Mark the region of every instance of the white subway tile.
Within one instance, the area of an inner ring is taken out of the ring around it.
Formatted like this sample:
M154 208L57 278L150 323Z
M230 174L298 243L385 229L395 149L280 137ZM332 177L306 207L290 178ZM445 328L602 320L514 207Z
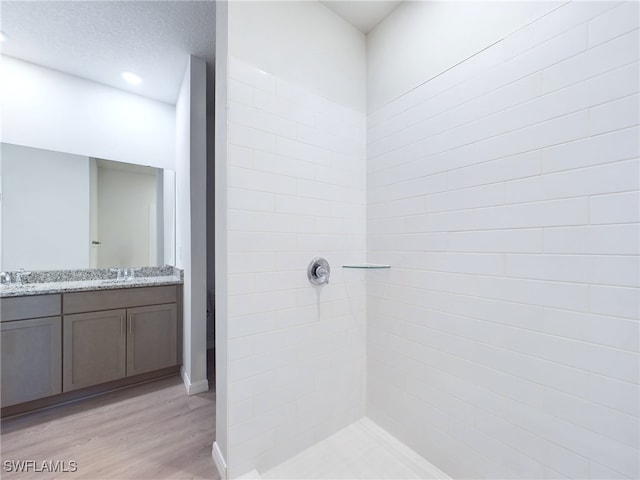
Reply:
M595 313L605 315L618 316L637 320L640 316L640 291L636 288L628 288L609 286L600 286L594 285L590 287L590 310Z
M506 275L521 278L529 278L553 281L558 281L607 285L628 286L639 286L640 274L638 262L629 261L629 256L601 255L520 255L511 254L506 256Z
M542 43L533 48L529 49L499 65L495 73L507 78L519 78L527 74L539 71L563 61L574 57L586 50L588 42L587 27L583 24L567 30L567 31L547 40L542 38Z
M447 187L452 190L474 186L478 185L482 185L536 175L541 173L542 152L538 150L469 166L451 171L447 175Z
M255 274L251 273L246 273L242 274L229 274L227 279L228 283L227 287L229 295L237 295L242 294L251 293L255 292Z
M490 86L485 86L485 82L472 80L456 87L433 99L425 105L406 112L410 122L418 122L406 130L411 131L417 139L423 138L446 131L467 123L485 118L504 110L532 99L540 95L542 90L542 74L538 72L506 84L502 88L491 90Z
M586 457L593 461L608 465L614 470L633 479L639 472L637 454L637 450L614 441L582 427L575 425L553 416L547 415L535 409L524 408L516 403L510 402L504 404L504 415L514 417L524 427L542 436L553 440L557 443L571 445L573 451Z
M466 145L457 146L451 145L447 146L437 145L433 148L429 145L415 145L416 157L423 156L428 157L429 162L424 164L429 168L430 173L436 173L462 167L481 162L519 154L586 137L588 133L588 112L584 110L496 136ZM454 137L451 141L455 141Z
M522 332L518 330L509 330L505 342L509 343L510 348L568 366L626 381L635 381L638 377L640 367L637 362L637 353L612 348L553 336L549 337L543 334L528 332Z
M522 325L526 328L537 328L542 332L577 340L636 352L640 351L640 325L634 321L620 318L554 309L546 308L543 313L536 318L536 322L532 322L528 325Z
M640 221L640 194L636 191L615 194L594 196L589 199L589 223L594 224L631 223L636 223Z
M276 316L274 312L266 312L263 313L241 317L235 315L232 317L230 312L230 321L228 325L228 329L229 339L232 339L249 335L253 335L264 332L274 330L276 323Z
M268 253L236 253L228 255L228 270L229 274L238 274L268 271L275 269L276 255L270 252Z
M253 165L255 169L295 178L302 178L313 179L315 175L314 164L301 160L267 152L255 151Z
M438 212L454 210L460 210L492 206L501 205L505 204L505 186L501 183L493 183L495 184L484 185L457 190L452 190L432 195L427 195L424 199L424 212Z
M554 146L542 149L543 172L549 172L566 170L633 158L638 156L640 149L640 131L637 127L617 131Z
M240 316L264 313L279 310L289 305L291 305L295 298L295 290L289 291L278 291L262 293L262 292L233 296L228 298L228 306L229 312L236 316Z
M253 164L253 152L250 148L242 147L237 145L229 144L228 147L228 152L229 164L233 166L248 168L252 168Z
M235 338L228 341L228 359L231 360L247 357L253 354L253 340L251 336L246 336L244 337Z
M330 201L326 200L287 195L276 195L275 202L275 211L279 213L300 215L321 216L330 216L332 212L332 205Z
M442 100L437 97L441 95L452 100L444 100L450 104L454 104L464 90L477 77L483 75L502 62L502 49L496 46L491 46L470 57L463 62L424 83L417 88L409 92L405 96L400 98L398 104L403 104L403 111L415 106L428 111L431 104L427 101L436 98L438 102ZM409 120L410 113L406 112ZM392 110L396 105L391 105Z
M252 86L268 92L275 92L275 85L276 79L270 74L251 65L245 63L233 57L229 57L229 71L230 77L236 79Z
M229 178L228 185L233 188L240 188L255 191L270 192L287 195L296 195L298 192L296 178L284 175L280 175L262 171L237 167L229 167Z
M485 434L474 427L452 418L449 427L449 432L453 435L469 445L482 454L490 458L497 456L505 466L518 473L526 478L543 478L545 471L543 465L526 454L520 452L511 446Z
M253 416L253 399L249 398L241 401L229 403L228 408L228 425L234 425L247 420Z
M298 288L304 288L307 286L306 279L295 271L291 272L284 271L284 272L275 271L273 272L264 272L255 274L255 280L256 284L262 291L281 290L288 290ZM295 238L292 239L293 243L295 243ZM289 250L284 248L281 250ZM291 234L289 237L293 237Z
M503 41L505 59L511 58L548 40L562 34L567 30L601 14L614 7L614 2L589 2L584 4L568 2L544 16L506 37Z
M228 80L227 93L229 102L241 105L253 105L254 99L254 90L250 85L231 78Z
M640 253L640 227L636 225L603 225L545 228L544 233L544 252L549 253L580 254L613 254L636 255Z
M228 366L229 381L238 381L262 373L273 370L290 362L296 361L296 349L283 349L281 350L267 352L229 361Z
M585 109L593 105L609 101L638 91L638 69L637 64L632 64L598 76L594 78L543 96L484 117L474 122L470 122L437 135L438 142L455 146L474 142L540 122ZM465 122L469 122L470 112L462 112L461 117ZM501 92L505 96L509 96L509 92Z
M625 382L618 380L602 376L592 376L590 386L590 394L588 398L593 402L618 410L634 417L637 419L640 415L640 386L634 383Z
M494 230L463 232L452 232L448 234L446 242L448 251L463 252L526 253L537 253L542 252L543 229L512 229L510 230Z
M267 391L272 387L274 379L274 371L270 371L259 375L238 381L229 382L228 397L229 403L241 402L255 396L262 394Z
M615 163L543 175L505 183L507 203L515 203L560 198L583 196L627 191L637 189L640 182L639 177L639 165L637 159Z
M230 210L228 217L228 227L229 231L249 231L253 230L253 216L251 212L246 210Z
M244 422L229 426L229 445L238 445L253 439L262 434L273 431L274 428L286 418L287 413L287 409L292 407L288 405L284 405L270 411L266 414L253 417Z
M591 77L638 60L638 54L640 42L638 36L638 30L636 30L589 49L564 61L551 66L543 71L543 81L544 91L549 92Z
M273 152L276 148L276 135L258 129L235 123L229 123L228 128L228 137L229 143L253 149L269 151Z
M295 140L284 138L277 138L277 148L276 152L279 154L312 163L321 163L330 155L328 150L312 145Z
M249 252L256 253L263 252L267 253L272 252L288 251L296 249L296 239L294 235L283 233L249 232L229 232L228 241L228 251L233 253L240 252Z
M637 126L640 122L640 96L636 94L618 100L594 107L590 109L590 131L591 135L595 135L629 127Z
M280 97L272 93L261 90L254 90L253 105L259 109L292 121L299 122L306 125L313 125L314 121L314 115L312 109L302 107L290 101Z
M229 138L230 188L230 279L229 329L233 379L228 389L235 426L230 442L243 450L237 465L265 464L289 456L320 435L328 435L366 411L419 451L460 477L612 478L637 476L639 309L638 268L640 201L638 194L638 60L636 4L569 2L368 116L365 130L362 116L280 78L261 78L256 68L232 61ZM316 254L326 256L334 267L331 284L320 292L309 287L303 269ZM364 258L393 266L388 271L342 271L338 265ZM366 403L362 377L366 363Z
M479 279L476 285L476 294L484 297L539 306L561 308L570 310L589 311L589 286L580 284L558 283L537 280L491 277Z
M257 191L241 188L234 188L232 187L228 189L228 205L230 209L234 209L252 211L273 211L275 208L275 203L276 199L273 193Z
M586 457L578 455L570 450L549 441L513 424L506 421L502 418L485 412L479 411L477 415L477 425L479 430L490 437L499 438L520 451L526 453L570 478L587 478L589 474L589 461Z
M256 232L276 232L288 234L292 232L311 233L316 231L316 221L313 217L302 215L293 215L277 213L263 212L253 212L253 230Z
M571 199L479 208L467 210L419 215L406 218L404 227L407 232L469 231L476 230L488 230L518 228L530 228L573 225L583 225L587 223L588 217L588 198L576 198Z
M603 13L589 22L589 47L594 46L605 42L639 27L639 23L640 13L638 7L638 2L632 1L625 1L620 5Z
M297 134L297 122L283 118L251 106L235 105L232 104L227 113L228 121L253 128L280 136L296 139Z
M610 480L619 479L623 480L629 478L621 473L612 470L594 461L590 461L590 477L588 478L595 479L612 479Z
M317 309L315 305L311 304L307 306L298 306L291 308L294 305L290 305L286 308L278 311L277 315L279 327L289 327L317 321Z

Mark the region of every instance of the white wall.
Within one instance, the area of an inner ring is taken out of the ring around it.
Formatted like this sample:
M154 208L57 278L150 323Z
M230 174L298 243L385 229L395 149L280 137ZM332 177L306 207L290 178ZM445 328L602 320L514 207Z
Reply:
M243 53L255 48L274 59L273 66L299 70L293 82L285 71L269 72L253 53L240 58L230 57L228 85L227 179L216 178L217 188L226 187L219 182L227 180L226 214L228 225L226 278L217 279L217 285L227 284L228 371L226 457L231 479L255 468L262 472L363 416L364 410L364 278L360 272L344 272L340 265L364 260L365 180L365 118L362 109L362 83L356 92L351 85L364 76L364 37L315 2L250 4L229 3L229 51ZM328 286L314 288L306 278L306 266L316 255L326 257L333 269ZM332 62L344 52L353 52L354 62ZM337 78L330 88L320 79ZM325 69L320 78L312 80L321 65Z
M368 285L367 415L456 478L639 478L639 442L639 222L638 3L573 2L565 5L368 116L367 245L369 261L392 264L386 277L372 278ZM439 21L419 17L427 8L415 5L415 22ZM396 47L429 50L432 44Z
M244 1L234 2L229 11L229 20L232 27L229 31L229 51L231 56L241 59L263 71L282 78L340 104L364 112L366 103L365 39L362 34L318 1L288 1L282 2ZM233 28L233 25L244 25L251 29Z
M471 1L415 1L403 2L380 24L367 35L367 103L369 112L374 110L467 59L513 32L561 5L565 2L536 1L532 2L497 1L493 2Z
M176 267L184 269L183 352L182 376L189 395L208 390L206 366L206 232L204 227L206 219L206 138L205 134L206 116L205 62L199 58L191 56L187 67L176 106Z
M218 2L216 6L215 104L214 119L215 142L214 155L214 203L215 283L214 319L215 323L216 429L216 436L212 449L212 455L222 479L227 478L228 434L228 274L228 166L227 138L228 70L228 2Z
M176 235L176 175L174 170L164 170L162 173L162 184L163 206L162 210L164 235L163 239L164 251L164 265L175 265L176 251L176 243L175 239Z
M0 119L2 124L1 141L8 143L124 162L173 169L175 148L175 107L170 105L12 58L0 55Z
M89 159L85 157L2 143L0 152L2 160L0 175L2 179L2 254L0 270L15 270L22 268L29 270L85 268L89 265L90 242L89 211Z

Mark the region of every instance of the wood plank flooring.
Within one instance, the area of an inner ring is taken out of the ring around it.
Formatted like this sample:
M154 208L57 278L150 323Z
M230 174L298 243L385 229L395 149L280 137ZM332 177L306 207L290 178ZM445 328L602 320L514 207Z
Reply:
M211 454L211 449L215 436L215 391L188 397L180 376L173 376L76 402L4 420L0 424L0 476L5 480L32 478L49 479L219 479ZM70 460L77 463L77 471L73 472L9 472L6 461L34 460L42 471L42 461L62 461L68 468Z

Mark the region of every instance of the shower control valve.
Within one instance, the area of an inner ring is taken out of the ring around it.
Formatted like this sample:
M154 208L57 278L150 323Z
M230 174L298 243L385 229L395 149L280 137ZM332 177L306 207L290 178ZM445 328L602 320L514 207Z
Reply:
M307 275L310 282L314 285L319 286L324 285L329 283L330 272L330 268L329 264L325 258L317 257L312 260L308 266L307 271Z

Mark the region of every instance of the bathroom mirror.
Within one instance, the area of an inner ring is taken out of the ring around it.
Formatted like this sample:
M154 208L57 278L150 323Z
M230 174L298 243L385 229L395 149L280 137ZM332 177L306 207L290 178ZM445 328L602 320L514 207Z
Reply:
M0 212L0 270L38 270L104 268L119 266L150 266L173 265L175 258L175 175L173 171L3 143L0 146Z

